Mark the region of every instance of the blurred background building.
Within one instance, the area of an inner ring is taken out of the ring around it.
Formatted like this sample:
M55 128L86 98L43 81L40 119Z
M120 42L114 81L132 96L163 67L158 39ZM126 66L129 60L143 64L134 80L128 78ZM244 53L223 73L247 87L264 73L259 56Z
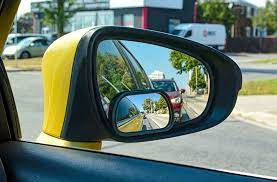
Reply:
M70 21L65 30L67 33L79 29L99 25L116 25L151 29L166 32L171 32L175 26L181 23L185 23L192 22L194 6L194 0L120 0L76 0L76 7L80 7L78 11ZM55 27L50 27L45 25L42 20L44 14L40 11L39 6L48 7L46 1L31 2L31 11L33 14L33 33L51 33L55 32Z

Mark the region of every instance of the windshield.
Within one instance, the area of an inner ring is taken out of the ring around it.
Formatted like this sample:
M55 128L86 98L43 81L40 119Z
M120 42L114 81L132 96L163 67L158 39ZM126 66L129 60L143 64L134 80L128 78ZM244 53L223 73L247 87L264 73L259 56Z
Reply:
M177 87L175 83L176 82L170 81L152 81L153 85L155 89L160 89L167 92L173 92L178 91Z
M32 39L27 38L25 39L24 39L17 44L20 46L27 46L34 40Z
M173 35L180 35L182 31L183 30L174 29L172 32Z

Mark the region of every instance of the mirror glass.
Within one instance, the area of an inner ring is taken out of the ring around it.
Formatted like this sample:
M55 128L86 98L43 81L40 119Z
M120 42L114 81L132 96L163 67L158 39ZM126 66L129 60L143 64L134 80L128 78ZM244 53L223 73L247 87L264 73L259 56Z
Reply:
M103 40L98 46L96 59L97 65L97 76L98 86L104 109L108 117L108 112L110 103L116 95L124 91L149 90L157 89L162 90L169 96L174 112L174 123L187 122L197 117L202 114L207 104L210 90L210 84L209 73L204 65L197 59L183 52L181 52L157 45L146 43L122 40ZM135 98L144 98L139 96Z
M130 132L135 132L149 130L161 129L166 127L169 123L169 107L167 103L165 98L161 95L157 93L150 93L152 94L147 94L131 95L124 97L120 100L118 105L115 111L116 115L116 126L119 131L127 133Z

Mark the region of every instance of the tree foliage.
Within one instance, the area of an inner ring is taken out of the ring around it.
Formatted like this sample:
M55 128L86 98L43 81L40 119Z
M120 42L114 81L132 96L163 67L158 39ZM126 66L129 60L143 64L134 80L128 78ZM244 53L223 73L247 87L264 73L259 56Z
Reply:
M97 56L97 67L98 85L100 93L104 96L111 100L120 92L128 90L135 90L136 86L134 81L132 77L130 76L129 71L127 66L121 58L117 56L109 54L104 54L98 53Z
M263 28L267 28L268 35L269 34L274 34L277 30L277 0L272 1L274 2L268 1L266 2L266 6L258 9L258 13L257 15L253 17L253 22L254 26L257 26Z
M54 0L52 1L46 1L47 7L41 6L39 6L39 7L44 14L43 22L46 24L57 28L58 37L59 37L65 34L64 29L66 25L67 25L69 21L79 9L79 8L74 7L75 0Z
M190 79L189 83L190 89L191 87L193 91L195 91L197 87L197 89L202 89L207 87L207 85L204 74L205 73L201 72L201 68L199 67L195 67L195 68L192 73L191 79Z
M151 112L151 108L155 107L154 106L154 101L150 98L148 98L144 100L143 105L143 110L147 111L147 113L150 113Z
M235 19L235 17L233 13L231 7L230 9L228 2L227 4L225 0L207 0L203 1L198 2L197 17L198 22L224 24L226 28L228 35L230 35L231 27L234 23Z
M200 66L201 64L198 60L193 57L190 56L186 54L185 54L175 50L170 53L170 59L169 59L172 65L177 71L178 74L182 74L184 72L186 73L190 71L191 70L193 70L196 66Z
M168 106L166 100L161 96L159 100L155 102L155 110L160 111L162 111L162 113L166 113L168 109Z
M33 25L33 17L32 13L28 12L29 13L26 13L19 17L19 19L17 21L17 32L20 33L32 33L33 31L32 27Z

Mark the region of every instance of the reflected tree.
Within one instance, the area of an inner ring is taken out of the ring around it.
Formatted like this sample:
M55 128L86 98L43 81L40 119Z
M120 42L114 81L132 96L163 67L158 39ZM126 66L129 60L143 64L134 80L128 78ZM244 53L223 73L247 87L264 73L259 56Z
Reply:
M168 106L166 101L163 97L159 97L161 98L157 101L155 103L156 108L154 109L157 111L161 111L162 114L164 114L168 112Z
M124 61L120 57L109 54L104 54L98 53L97 56L97 75L99 90L102 95L106 97L110 100L114 97L120 92L130 90L135 90L136 86L134 81L130 74L127 66Z
M189 83L190 89L191 87L193 91L198 91L195 89L203 89L207 87L207 84L205 78L204 73L202 73L200 67L195 67L195 68L192 73L191 79L190 79Z
M143 107L144 110L148 112L146 113L152 113L154 106L154 101L150 98L148 98L144 100Z
M190 89L191 87L194 92L197 88L207 88L208 84L209 75L207 70L205 66L199 61L193 57L178 51L173 50L170 54L170 57L169 62L170 60L172 66L177 70L177 74L180 74L192 72L192 74L189 83ZM206 77L207 79L204 78Z

